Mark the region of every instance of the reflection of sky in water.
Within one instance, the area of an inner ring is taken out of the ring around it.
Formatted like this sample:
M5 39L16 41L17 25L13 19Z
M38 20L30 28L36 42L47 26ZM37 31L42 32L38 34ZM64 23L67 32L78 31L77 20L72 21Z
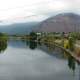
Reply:
M10 43L8 47L4 53L5 54L0 54L0 80L78 80L79 75L78 77L78 71L76 74L77 76L72 77L74 76L73 75L72 70L71 72L67 65L67 61L60 59L57 58L53 56L51 56L47 54L43 51L39 50L40 49L31 50L28 48L22 48L20 47L22 43L19 43L19 48L17 45L18 44L12 44ZM17 46L18 47L13 47L12 45L13 45Z
M16 47L19 48L23 48L27 47L26 44L26 42L24 41L14 40L12 40L8 42L8 46Z

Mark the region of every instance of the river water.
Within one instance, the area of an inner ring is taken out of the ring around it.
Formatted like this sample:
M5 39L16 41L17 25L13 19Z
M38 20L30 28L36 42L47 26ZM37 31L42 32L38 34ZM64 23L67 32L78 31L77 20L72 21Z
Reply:
M79 68L77 67L75 71L75 75L72 71L73 70L70 70L67 64L69 64L66 62L68 61L62 58L59 58L54 55L49 55L51 54L47 51L49 50L44 50L40 48L30 49L28 45L25 44L27 43L20 41L16 41L12 40L14 41L9 41L7 44L7 48L3 51L1 51L0 58L0 80L79 80ZM55 54L54 50L53 53ZM47 49L46 47L45 49ZM58 55L57 53L56 55Z

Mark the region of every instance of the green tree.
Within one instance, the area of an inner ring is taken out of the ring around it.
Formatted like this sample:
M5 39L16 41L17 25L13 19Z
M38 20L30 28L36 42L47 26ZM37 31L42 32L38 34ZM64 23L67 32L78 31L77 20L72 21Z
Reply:
M0 52L5 50L7 47L7 39L8 39L6 34L0 33Z
M72 52L74 49L75 39L71 37L69 37L68 41L69 39L69 48Z
M31 39L30 37L30 40L37 40L37 34L35 32L31 32L30 35Z

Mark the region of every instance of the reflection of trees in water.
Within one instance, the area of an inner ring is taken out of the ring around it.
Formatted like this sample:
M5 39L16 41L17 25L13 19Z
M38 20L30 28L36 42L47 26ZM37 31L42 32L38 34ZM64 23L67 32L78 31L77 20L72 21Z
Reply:
M30 49L35 49L37 46L37 42L33 41L30 41L29 46Z
M71 69L74 73L76 68L76 63L77 63L75 59L70 55L70 53L64 52L62 49L61 48L62 54L59 55L63 55L65 54L64 53L66 54L65 55L66 56L63 56L63 59L67 59L69 69ZM55 51L55 49L56 49L58 48L54 46L53 48L52 45L46 44L44 45L48 47L47 48L51 51ZM53 56L57 56L57 58L61 57L59 56L58 57L59 53L58 55L57 54ZM60 51L58 50L56 51L58 52Z
M74 73L76 66L76 61L70 54L66 52L65 55L66 53L66 58L68 62L68 66Z
M75 66L76 68L75 63L75 61L73 57L69 55L68 58L68 64L69 68L73 70L74 72L75 70Z
M63 56L64 54L64 50L63 52L62 49L60 53L62 52L62 54L61 53L60 55L62 55L62 56L64 60L65 59L67 59L68 63L68 67L74 72L75 72L76 65L76 61L75 60L70 54L65 52L65 56ZM45 45L47 48L49 52L54 52L55 51L57 47L53 46L54 45L45 44ZM37 43L34 41L29 41L29 45L30 49L35 49L37 47ZM57 55L57 54L53 56L57 56L59 57L57 58L61 57L59 55L60 54ZM57 48L58 52L60 51L58 50Z
M49 51L49 52L53 52L55 50L55 46L47 43L44 43L44 44L47 48Z
M74 72L75 72L76 65L76 61L75 60L70 54L65 52L62 50L59 51L57 48L57 47L47 43L44 43L44 44L47 48L48 51L53 52L56 50L61 53L63 53L61 55L63 56L60 56L66 59L67 59L68 63L68 67ZM34 40L36 40L36 34L34 33L32 33L30 34L31 38L28 42L26 39L27 46L28 44L30 49L35 49L37 46L37 44L40 45L43 43L38 43ZM51 55L51 54L50 53L50 55ZM56 55L57 55L57 54L56 53ZM55 55L54 54L54 56L55 56ZM58 55L58 57L59 57L59 56Z
M27 45L25 46L29 46L30 49L34 49L37 48L37 44L39 43L35 42L35 40L25 40L27 39L21 41L23 42Z
M7 40L0 40L0 52L5 50L7 47Z

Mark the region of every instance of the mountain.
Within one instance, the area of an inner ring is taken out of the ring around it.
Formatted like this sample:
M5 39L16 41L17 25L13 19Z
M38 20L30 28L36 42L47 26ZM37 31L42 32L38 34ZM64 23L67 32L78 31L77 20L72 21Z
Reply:
M79 15L72 13L61 13L63 14L59 14L50 18L49 18L46 20L39 23L40 22L33 22L19 23L14 23L16 24L1 26L0 24L0 32L3 32L9 34L26 34L32 31L45 32L69 32L76 31L80 31L80 15Z
M30 22L28 23L18 23L10 25L2 26L0 26L0 32L3 32L9 34L26 34L30 32L36 28L38 24L38 22Z
M67 32L80 31L80 15L79 15L72 13L61 13L63 14L59 14L50 18L49 18L46 20L40 23L39 27L37 31L42 32Z

